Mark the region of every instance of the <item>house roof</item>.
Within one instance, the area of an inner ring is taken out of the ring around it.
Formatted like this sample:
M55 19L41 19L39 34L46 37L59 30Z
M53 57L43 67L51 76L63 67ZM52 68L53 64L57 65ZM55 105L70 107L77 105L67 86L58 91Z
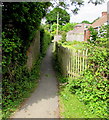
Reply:
M106 12L105 11L106 14L103 15L102 13L102 15L99 19L94 22L91 26L94 28L102 26L105 22L106 23L108 18L109 18L109 16L108 16ZM107 15L108 17L107 19Z
M109 12L107 15L107 21L109 25Z
M89 24L81 23L83 24L77 24L74 29L74 30L69 31L68 34L77 33L84 33L84 30L87 28L85 27L91 25Z

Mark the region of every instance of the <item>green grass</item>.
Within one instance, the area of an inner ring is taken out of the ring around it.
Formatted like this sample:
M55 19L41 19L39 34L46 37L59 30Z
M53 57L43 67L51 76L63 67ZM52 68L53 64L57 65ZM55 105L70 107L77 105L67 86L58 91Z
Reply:
M94 114L92 114L89 110L89 109L84 103L79 100L77 95L71 93L70 90L68 83L67 85L68 81L68 78L62 76L62 73L61 75L59 67L58 65L53 67L55 68L57 74L57 78L59 83L59 100L60 112L60 116L63 118L99 118Z
M79 101L76 95L72 94L65 88L61 89L63 88L60 89L60 94L59 98L60 102L60 113L61 117L68 118L97 118L97 116L89 112L87 107L81 102Z
M68 78L62 76L60 72L59 73L59 69L58 66L54 66L57 74L57 78L59 82L59 100L60 112L60 116L63 118L99 118L94 114L92 114L89 110L89 109L84 103L79 100L77 95L71 93L70 90L70 89L67 83L68 83Z

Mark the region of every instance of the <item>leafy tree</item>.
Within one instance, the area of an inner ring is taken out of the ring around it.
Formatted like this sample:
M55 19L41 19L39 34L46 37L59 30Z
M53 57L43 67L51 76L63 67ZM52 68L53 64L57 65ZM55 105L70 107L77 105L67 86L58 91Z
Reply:
M97 20L99 19L99 17L93 21L92 24Z
M41 25L45 30L50 31L50 24L43 24Z
M85 20L80 23L92 24L89 22L89 21Z
M109 34L108 33L109 29L109 25L105 25L101 27L99 31L96 30L92 27L89 28L91 37L92 38L88 40L89 42L95 44L96 45L100 45L98 46L102 45L106 47L109 46L109 40L108 42Z
M56 34L57 28L57 24L55 22L51 27L51 34L54 35ZM62 29L62 25L58 25L58 33L61 34Z
M67 31L73 30L75 26L77 23L68 23L62 27L62 31L69 32Z
M55 22L52 26L52 31L55 31L57 28L57 24ZM58 27L60 31L62 29L62 25L60 25Z
M70 15L66 12L67 11L62 9L62 8L57 7L55 8L51 11L49 11L51 12L46 15L46 21L47 19L46 23L51 24L58 22L57 21L57 13L59 13L59 24L62 25L68 23L70 20Z
M69 9L75 14L79 13L78 12L79 9L80 11L80 7L85 4L84 1L86 0L73 0L69 2L67 1L69 0L64 0L64 2L61 2L57 3L56 0L53 1L55 1L52 6L55 7L59 7L60 6L65 9ZM88 0L87 3L91 3L95 5L101 4L106 1L104 0ZM72 7L69 6L74 6Z

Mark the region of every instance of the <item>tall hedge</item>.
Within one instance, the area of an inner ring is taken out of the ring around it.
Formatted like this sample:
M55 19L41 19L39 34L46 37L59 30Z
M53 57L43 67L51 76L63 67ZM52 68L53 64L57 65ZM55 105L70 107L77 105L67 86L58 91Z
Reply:
M95 28L90 28L91 38L88 43L85 43L85 45L88 49L88 66L89 66L86 71L85 70L83 76L80 76L80 77L73 80L72 79L71 85L71 89L72 93L74 93L78 95L80 100L84 102L88 107L91 112L96 114L99 118L109 118L109 97L108 99L109 93L108 91L109 87L109 48L108 43L109 43L108 39L109 35L107 32L109 29L109 25L105 25L107 26L102 26L99 32L99 33L95 30L93 29Z
M3 13L3 35L2 39L3 43L2 48L3 46L3 62L2 64L5 69L5 72L3 68L3 73L6 73L8 69L9 66L13 65L18 63L19 64L25 64L26 60L26 58L25 54L27 50L30 45L30 44L33 39L34 35L33 33L38 29L39 29L40 23L41 23L41 19L45 16L46 10L46 8L51 4L47 3L46 4L44 3L39 2L35 3L34 2L30 3L24 2L15 3L11 2L13 3L4 3L3 11L2 15ZM17 63L16 62L17 60Z
M29 72L25 64L26 64L27 60L26 52L30 45L34 37L34 35L35 31L39 29L41 21L42 18L46 15L46 11L51 4L48 2L4 2L3 5L4 5L2 9L3 19L2 17L3 22L2 35L2 48L3 54L2 59L3 57L2 64L3 83L2 98L3 117L5 118L9 116L11 112L13 112L18 104L22 101L26 94L31 90L35 83L35 81L38 76L38 71L33 68L34 69ZM36 66L40 63L38 62L37 62Z
M83 46L87 48L88 48L88 58L87 56L88 65L87 69L81 75L81 76L73 78L61 79L63 80L61 81L66 83L67 80L68 84L65 86L72 94L76 94L78 96L79 100L83 102L91 112L97 116L99 118L105 118L109 119L109 38L108 40L109 36L108 32L109 30L109 25L105 25L107 26L102 26L99 32L99 34L94 28L90 28L91 38L87 43L78 43L80 47L81 45ZM66 42L61 44L70 44ZM56 64L59 66L57 62ZM59 68L58 69L59 71Z
M40 44L40 51L42 55L43 56L44 56L48 47L51 42L52 37L48 31L43 29L42 27L40 30L40 37L41 35Z

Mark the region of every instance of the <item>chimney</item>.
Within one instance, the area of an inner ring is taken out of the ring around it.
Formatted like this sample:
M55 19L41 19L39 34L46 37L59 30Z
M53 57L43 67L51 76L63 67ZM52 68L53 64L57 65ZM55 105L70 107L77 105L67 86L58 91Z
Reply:
M108 15L107 14L107 12L102 12L102 16Z

